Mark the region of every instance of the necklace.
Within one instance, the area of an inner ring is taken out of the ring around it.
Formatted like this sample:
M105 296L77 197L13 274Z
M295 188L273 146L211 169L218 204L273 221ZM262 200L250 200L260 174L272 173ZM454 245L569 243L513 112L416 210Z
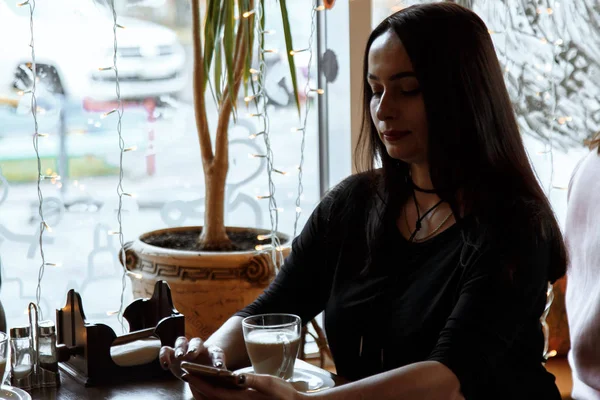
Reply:
M414 202L417 214L417 219L415 225L415 229L412 233L409 239L409 242L412 242L416 235L420 230L422 226L421 222L425 219L425 217L436 209L436 208L444 201L440 199L435 205L430 208L421 216L417 201L416 194L414 190L412 190L412 195ZM410 228L409 231L410 233Z
M416 185L413 181L410 176L409 176L407 180L410 186L416 191L422 192L423 193L434 194L438 193L436 189L424 189Z
M435 194L439 192L434 188L435 189L424 189L416 185L412 179L412 175L410 169L408 173L406 176L406 181L411 188L416 191L424 193L433 194Z
M424 237L422 238L416 238L416 234L418 230L415 230L411 236L412 240L409 241L417 242L421 242L426 240L430 238L436 234L449 219L452 215L452 211L449 212L449 213L437 227ZM406 212L405 211L404 216L405 224L409 232L411 232L411 229L409 225Z

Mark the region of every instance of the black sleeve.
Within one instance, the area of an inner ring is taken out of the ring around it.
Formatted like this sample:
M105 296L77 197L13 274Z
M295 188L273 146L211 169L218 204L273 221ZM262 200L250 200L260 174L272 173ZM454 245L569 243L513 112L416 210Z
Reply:
M439 336L437 343L428 359L441 362L454 372L460 382L463 395L468 398L481 396L488 382L493 381L495 372L524 326L538 323L545 303L548 283L549 246L545 244L533 247L529 255L521 261L522 265L511 265L499 252L491 250L482 251L475 262L466 270L456 305ZM540 363L542 355L540 350Z
M299 236L293 240L290 254L286 258L280 271L266 290L254 302L235 314L244 317L266 313L289 313L297 315L302 319L302 323L306 324L318 314L323 311L330 294L334 272L334 267L327 262L328 254L335 253L335 249L328 248L328 235L336 235L331 230L333 216L334 210L340 207L340 195L353 178L348 178L333 189L327 194L312 213Z

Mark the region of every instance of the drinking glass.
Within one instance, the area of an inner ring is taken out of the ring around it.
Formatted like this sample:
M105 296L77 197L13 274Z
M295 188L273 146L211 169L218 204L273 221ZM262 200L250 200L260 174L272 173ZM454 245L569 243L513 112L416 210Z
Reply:
M255 373L273 375L289 381L293 376L295 361L299 350L301 334L301 318L291 314L262 314L245 318L242 322L244 339L247 351Z

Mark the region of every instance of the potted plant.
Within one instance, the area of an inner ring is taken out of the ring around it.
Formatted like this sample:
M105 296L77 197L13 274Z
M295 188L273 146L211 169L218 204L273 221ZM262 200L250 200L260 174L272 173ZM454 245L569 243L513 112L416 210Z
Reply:
M280 233L257 229L224 226L225 186L228 169L228 131L231 119L235 117L240 89L253 90L251 71L255 38L255 24L259 22L264 29L264 15L257 16L254 0L207 0L204 12L200 12L200 0L192 0L193 24L193 49L194 61L193 78L195 114L205 181L205 202L204 225L200 227L181 227L148 232L126 245L126 266L137 278L132 278L134 297L149 297L157 280L166 280L171 287L175 307L186 317L186 335L207 338L232 314L252 301L263 291L275 275L276 267L272 251L256 251L255 246L277 243L277 252L288 255L290 238ZM291 35L285 0L279 0L284 29L284 33L295 98L300 112L292 49ZM209 86L218 106L218 116L214 147L211 139L208 122L205 96ZM201 15L205 18L204 28L201 35ZM263 57L265 52L259 51L258 58ZM261 100L256 96L257 104Z

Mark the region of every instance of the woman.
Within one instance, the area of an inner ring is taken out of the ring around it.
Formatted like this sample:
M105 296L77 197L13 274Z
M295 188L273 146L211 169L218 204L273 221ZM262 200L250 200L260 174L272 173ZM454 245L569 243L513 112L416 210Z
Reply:
M597 300L600 295L600 178L600 132L589 142L590 152L580 161L573 174L569 187L567 216L565 234L566 243L571 257L567 278L567 287L565 301L569 326L571 349L569 353L569 362L573 372L573 384L572 395L573 399L600 400L600 349L598 345L598 332L600 332L600 305Z
M560 231L549 204L528 162L495 52L485 24L471 10L446 2L409 7L387 18L371 33L365 53L364 130L357 149L367 151L370 161L367 171L347 178L323 199L292 246L292 251L276 279L260 298L236 315L203 344L199 339L179 340L174 349L162 348L161 362L176 371L179 360L189 359L237 368L248 364L240 326L242 317L260 313L283 312L298 314L305 322L325 310L325 327L338 374L354 382L320 393L302 395L276 377L246 375L246 385L257 390L225 391L187 376L197 398L299 399L306 396L327 399L526 399L561 399L552 375L542 366L543 336L540 320L546 301L547 285L565 274L566 256ZM374 161L380 160L382 167L374 170Z

